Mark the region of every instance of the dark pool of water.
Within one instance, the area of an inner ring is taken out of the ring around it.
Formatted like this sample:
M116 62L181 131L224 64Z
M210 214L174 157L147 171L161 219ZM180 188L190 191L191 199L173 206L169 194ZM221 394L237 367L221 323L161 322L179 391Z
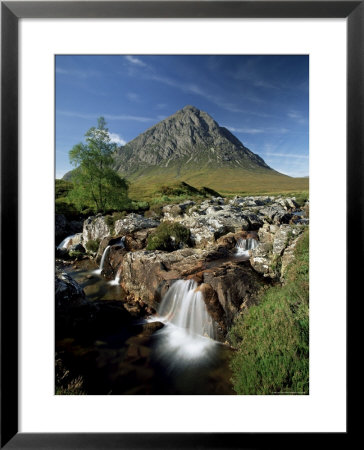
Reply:
M110 281L100 274L93 273L99 268L93 261L88 260L84 260L75 263L74 265L66 267L65 271L80 284L89 300L121 300L125 299L125 293L120 285L112 285Z
M133 318L130 322L120 323L120 327L115 328L109 333L104 330L91 336L69 335L56 341L56 353L75 377L82 376L84 383L83 388L88 394L165 395L227 395L234 394L230 383L231 374L229 363L233 350L227 346L209 339L191 335L183 329L178 329L168 324L164 326L159 321L148 322L144 318ZM121 286L113 286L103 277L92 272L98 268L92 261L81 261L65 269L83 288L88 299L95 301L104 301L114 305L116 300L123 307L125 294Z
M229 362L232 350L222 344L210 342L199 354L199 344L196 342L197 350L189 354L190 349L184 350L181 348L179 353L173 353L173 340L171 347L169 343L170 336L168 330L151 331L141 325L135 324L127 327L120 326L120 332L112 335L103 337L91 342L87 342L83 339L67 338L57 341L56 347L65 364L75 375L83 377L84 383L83 387L88 394L104 394L175 395L227 395L234 394L230 383L231 373L229 367ZM180 357L185 350L186 355Z

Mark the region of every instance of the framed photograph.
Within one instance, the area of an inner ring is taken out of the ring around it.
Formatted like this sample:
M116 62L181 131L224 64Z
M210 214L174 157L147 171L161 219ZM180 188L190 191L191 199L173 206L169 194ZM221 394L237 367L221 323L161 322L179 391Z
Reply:
M359 269L348 256L354 240L362 250L362 128L363 2L327 1L88 2L2 2L1 296L1 446L7 448L165 448L235 448L261 446L278 436L283 447L294 434L304 441L330 433L347 440L347 300L358 285ZM339 225L332 225L339 207Z

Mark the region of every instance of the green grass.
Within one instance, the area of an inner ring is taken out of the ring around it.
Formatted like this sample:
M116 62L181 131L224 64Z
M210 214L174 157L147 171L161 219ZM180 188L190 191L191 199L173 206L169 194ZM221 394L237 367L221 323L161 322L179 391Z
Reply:
M309 186L309 178L294 178L283 175L273 171L264 170L251 172L246 170L227 167L223 169L216 169L212 170L208 167L191 171L186 171L181 169L179 173L164 167L158 168L153 167L132 175L129 179L130 182L129 191L130 198L135 198L141 200L152 200L156 192L160 192L163 185L173 185L182 181L189 184L200 190L205 186L216 191L224 196L229 196L238 194L242 195L279 194L286 194L292 192L299 194L303 192L308 192Z
M238 394L308 394L309 390L309 235L307 230L300 238L296 248L296 259L287 270L286 283L282 286L270 287L263 295L258 305L251 307L244 315L237 318L229 333L229 340L237 350L231 361L233 376L232 380L234 389Z

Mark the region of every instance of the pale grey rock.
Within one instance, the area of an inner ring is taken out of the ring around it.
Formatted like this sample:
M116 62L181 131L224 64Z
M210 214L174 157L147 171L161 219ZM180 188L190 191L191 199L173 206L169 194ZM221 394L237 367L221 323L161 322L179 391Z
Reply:
M123 235L144 229L157 227L160 223L159 221L151 218L147 218L139 214L131 213L124 218L119 220L115 222L114 230L114 234L122 236Z
M96 240L101 241L105 237L111 234L112 230L110 226L106 222L104 216L91 216L84 221L83 226L83 244L85 245L90 240Z

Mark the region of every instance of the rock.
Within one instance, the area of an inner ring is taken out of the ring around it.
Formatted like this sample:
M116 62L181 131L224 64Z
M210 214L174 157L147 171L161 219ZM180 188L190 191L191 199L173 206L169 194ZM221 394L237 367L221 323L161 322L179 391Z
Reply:
M218 325L221 336L222 338L226 334L227 328L226 324L224 320L224 310L220 302L217 294L210 284L206 283L202 283L198 286L197 290L203 294L203 298L206 305L207 310L212 318Z
M110 246L117 247L121 249L125 249L125 239L121 236L113 237L111 236L107 236L102 239L99 246L96 256L96 262L99 263L104 252L106 248L106 247Z
M124 218L116 221L115 224L115 235L123 236L130 233L141 230L150 228L154 228L158 226L160 222L154 219L145 217L139 214L131 213Z
M289 223L292 217L292 214L287 212L285 208L283 206L279 205L270 205L272 206L267 206L260 209L259 213L265 222L273 224L276 224Z
M130 252L124 257L121 265L122 279L121 285L127 293L130 299L134 301L141 301L155 310L160 302L161 299L168 289L173 281L186 277L201 270L204 263L204 259L209 253L201 250L187 248L173 252L167 253L159 251L150 252L142 251Z
M111 245L106 258L105 259L103 268L102 273L105 277L110 279L114 279L120 268L124 258L128 254L127 250L123 247L119 245Z
M207 308L211 315L218 324L220 332L219 337L224 336L236 313L254 302L258 291L265 282L250 266L248 261L244 264L236 264L226 260L226 256L230 253L223 246L209 250L195 249L184 249L169 253L137 251L128 253L124 258L122 264L122 286L127 293L129 302L142 302L156 311L162 298L173 283L180 279L193 279L200 285L198 289L202 290Z
M163 208L164 216L161 220L177 221L190 229L194 245L202 248L208 246L220 237L229 233L235 233L239 231L256 231L260 229L264 223L275 224L288 224L294 215L289 211L296 208L296 203L293 198L277 198L265 196L258 196L256 197L236 197L227 203L222 199L216 198L204 201L199 205L192 205L193 202L187 202L176 205L168 205Z
M295 239L292 244L287 247L284 252L282 257L281 268L281 281L284 281L284 279L287 269L288 265L291 264L294 260L294 253L297 242L297 239Z
M89 240L101 241L105 236L111 236L112 232L111 226L106 223L105 217L99 215L97 216L93 216L89 217L84 221L83 226L83 242L85 246Z
M83 225L81 221L74 220L70 221L62 214L55 214L55 240L57 245L65 238L68 236L73 235L82 231L82 227ZM78 240L75 244L79 243Z
M67 308L71 306L80 305L87 303L86 299L85 294L82 288L70 275L65 272L60 271L56 269L55 286L55 302L56 308Z
M271 270L271 265L272 259L271 252L272 248L271 244L265 243L260 243L253 251L252 249L252 254L250 260L252 267L258 272L266 276L270 276L274 277L275 275Z
M173 218L179 215L183 215L187 210L188 209L195 205L195 202L191 201L187 201L176 205L167 205L163 207L162 212L163 212L166 219L171 218Z
M163 220L171 219L180 223L191 231L191 239L196 247L206 247L222 236L230 232L235 232L244 229L249 229L250 225L247 219L242 216L239 210L229 205L219 205L210 204L211 200L202 203L199 209L192 209L190 213L175 217L164 217Z
M248 262L244 264L227 264L223 266L205 270L203 273L203 282L211 287L209 288L202 288L207 294L205 301L212 316L217 320L217 315L219 318L219 323L223 322L225 326L224 329L228 329L231 326L235 316L240 310L247 308L256 302L258 294L265 282L250 266Z
M154 228L150 229L146 229L134 232L126 235L125 238L125 246L128 251L134 251L141 250L145 248L147 244L147 239L154 229Z
M242 216L249 224L249 230L258 230L263 224L263 220L260 219L257 215L252 212L248 211L244 211L243 215Z
M249 231L251 232L244 231L240 231L242 232L233 233L229 233L219 238L216 243L220 246L222 246L230 250L233 250L236 246L237 242L241 239L253 239L258 240L258 236L256 231Z
M275 225L264 224L258 233L259 239L259 244L252 252L250 260L252 267L258 272L262 274L266 277L275 278L279 278L282 276L283 258L286 251L289 250L285 262L285 266L291 260L289 247L295 242L304 229L302 226L283 224L279 226Z

